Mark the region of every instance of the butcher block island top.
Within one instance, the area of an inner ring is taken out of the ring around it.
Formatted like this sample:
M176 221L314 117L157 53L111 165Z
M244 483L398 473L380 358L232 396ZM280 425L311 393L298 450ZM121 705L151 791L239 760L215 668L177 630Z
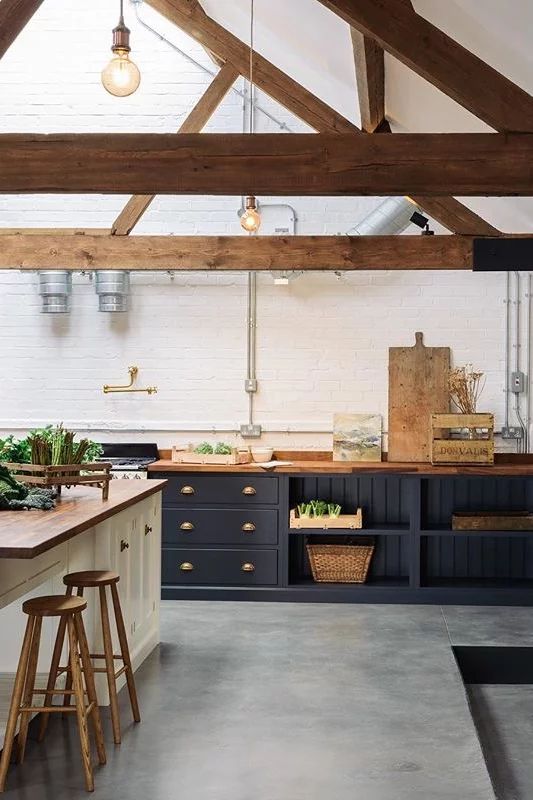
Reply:
M161 480L139 481L117 480L110 483L109 500L103 500L100 492L90 487L80 487L64 490L61 496L57 499L55 508L49 511L34 510L24 511L0 511L0 558L31 559L89 529L146 498L161 491L167 481Z
M407 462L353 462L333 461L331 451L279 451L274 453L273 459L292 463L266 469L259 464L253 463L236 465L186 464L172 462L169 451L161 451L162 458L148 466L148 471L152 473L219 473L236 474L240 473L323 474L348 474L369 473L388 474L393 473L423 475L461 475L514 476L533 476L533 455L495 454L495 465L463 466L433 466L429 463Z

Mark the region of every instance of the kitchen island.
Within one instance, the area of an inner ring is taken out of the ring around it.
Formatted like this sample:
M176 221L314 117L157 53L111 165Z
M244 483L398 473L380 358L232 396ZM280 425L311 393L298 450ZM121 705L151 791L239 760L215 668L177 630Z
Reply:
M96 569L112 569L120 574L119 590L134 668L138 667L159 642L161 515L161 493L166 481L136 481L116 480L111 482L109 500L103 500L100 491L91 487L80 487L64 491L52 511L0 511L0 628L3 644L0 654L0 742L3 734L2 719L9 700L12 678L17 662L26 619L21 610L21 598L39 594L63 594L66 590L61 578L68 572ZM90 647L95 651L101 648L100 629L95 612L96 597L88 592L89 606L84 615ZM55 629L53 620L45 620L39 668L45 670L49 664ZM103 675L97 675L99 701L104 705L108 703L107 684Z

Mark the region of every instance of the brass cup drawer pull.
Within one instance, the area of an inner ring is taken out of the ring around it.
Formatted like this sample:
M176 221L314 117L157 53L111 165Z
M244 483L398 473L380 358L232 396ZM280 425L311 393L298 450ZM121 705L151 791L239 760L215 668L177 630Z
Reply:
M193 571L194 567L192 563L188 562L184 562L179 566L180 570L186 572Z
M180 525L180 530L182 531L189 532L187 531L192 531L196 528L192 522L182 522Z
M242 564L241 571L251 573L255 571L255 566L252 562L247 562Z
M120 545L120 551L123 552L125 551L123 550L129 549L129 544L127 541L123 540L121 540Z
M253 533L256 529L255 523L247 522L242 525L241 531L248 533Z
M242 494L247 496L251 496L256 495L256 489L251 486L247 486L242 489Z
M180 492L183 495L194 495L195 491L194 487L188 485L184 485L186 486L181 487Z
M145 527L144 532L145 536L151 533L153 530L152 526L145 524Z

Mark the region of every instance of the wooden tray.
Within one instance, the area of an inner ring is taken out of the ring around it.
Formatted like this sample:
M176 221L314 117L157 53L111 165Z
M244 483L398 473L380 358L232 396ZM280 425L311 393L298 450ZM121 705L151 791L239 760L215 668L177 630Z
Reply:
M289 527L292 529L313 529L317 530L334 529L360 529L363 527L362 522L362 509L358 508L356 513L351 515L341 515L337 518L333 518L326 516L318 518L299 517L297 509L291 509L290 514L290 523Z
M507 512L481 512L455 512L452 517L452 530L462 531L466 530L479 531L499 531L533 531L533 514L527 511Z
M237 465L250 463L252 459L250 451L240 451L234 448L230 454L221 455L217 454L203 454L195 453L192 449L175 446L172 449L172 463L191 464Z
M107 500L109 496L109 483L111 479L111 472L112 464L107 462L60 465L38 465L23 463L6 463L5 465L19 482L49 488L55 488L60 495L62 486L91 485L102 489L102 499Z

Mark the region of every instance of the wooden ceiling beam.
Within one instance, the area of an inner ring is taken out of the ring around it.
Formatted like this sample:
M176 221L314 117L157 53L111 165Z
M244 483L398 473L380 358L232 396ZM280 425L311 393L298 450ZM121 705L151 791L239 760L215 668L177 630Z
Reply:
M351 35L355 66L355 70L362 129L368 133L373 133L381 126L385 119L385 75L384 52L380 45L373 39L366 36L351 26Z
M386 50L476 116L498 131L507 132L533 132L533 97L428 21L406 6L404 0L320 0L320 2L366 36L373 38Z
M205 126L239 76L239 74L232 65L225 64L218 73L179 129L178 133L182 134L189 133L199 133ZM112 232L117 235L128 235L135 226L151 204L155 196L154 194L133 195L114 222L112 228Z
M394 136L350 136L313 134L117 134L0 134L0 193L69 193L206 195L349 196L420 194L437 197L454 194L465 196L533 196L533 135L473 134L405 134Z
M0 0L0 60L42 4L43 0Z
M319 100L307 90L256 52L254 58L254 78L259 88L317 131L323 133L360 133L359 128L325 103ZM232 63L242 76L249 75L249 48L241 41L207 15L194 0L147 0L153 7L199 43L215 52L223 60ZM417 197L416 202L438 221L454 233L492 235L499 231L452 197L441 199L437 207L433 202L433 211L427 210L423 197ZM413 14L410 0L400 0Z
M255 85L317 131L328 133L348 133L359 132L356 126L287 75L258 53L254 52L254 81ZM193 0L148 0L148 4L221 59L232 64L242 76L248 77L250 70L250 51L247 45L216 22Z
M398 269L470 270L473 262L473 238L447 235L439 236L298 236L218 237L190 236L89 236L27 235L23 230L18 234L1 235L0 269L40 270L44 269L93 270L117 269L146 270L268 271L273 270L375 270Z

